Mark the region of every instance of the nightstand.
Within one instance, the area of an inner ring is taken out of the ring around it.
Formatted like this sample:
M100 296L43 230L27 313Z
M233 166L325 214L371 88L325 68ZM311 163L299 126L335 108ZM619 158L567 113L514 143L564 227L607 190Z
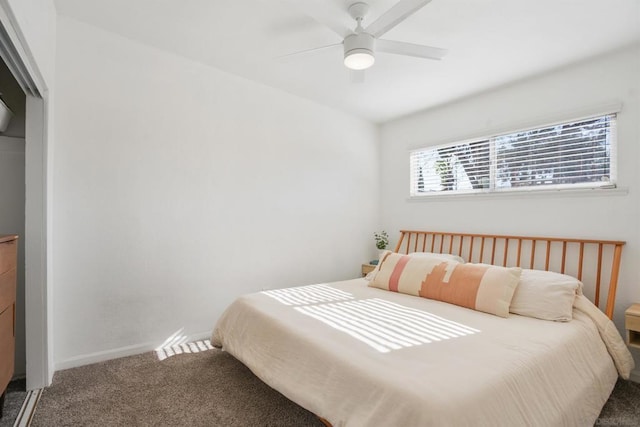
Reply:
M632 347L640 348L640 303L636 303L631 305L625 312L625 328L627 331L627 344Z
M363 277L367 275L370 272L374 270L376 266L371 264L362 264L362 269L361 269Z

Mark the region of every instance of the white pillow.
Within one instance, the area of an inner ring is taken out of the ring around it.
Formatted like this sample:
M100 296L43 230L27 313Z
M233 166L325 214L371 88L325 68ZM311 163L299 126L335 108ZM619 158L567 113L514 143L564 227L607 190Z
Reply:
M571 276L553 272L537 270L523 269L520 277L520 281L511 300L510 311L512 313L545 320L560 321L571 321L573 306L576 295L582 294L583 283Z
M459 256L451 254L440 253L426 252L413 252L408 254L409 256L416 257L430 257L456 261L456 262L460 263L465 263L465 260Z
M464 259L458 256L449 254L444 254L428 252L414 252L408 254L408 256L415 257L434 258L448 260L452 260L461 263L465 263ZM380 260L383 259L386 254L392 252L387 250L380 253L380 258L375 268L365 276L365 279L371 281L376 274L379 270Z

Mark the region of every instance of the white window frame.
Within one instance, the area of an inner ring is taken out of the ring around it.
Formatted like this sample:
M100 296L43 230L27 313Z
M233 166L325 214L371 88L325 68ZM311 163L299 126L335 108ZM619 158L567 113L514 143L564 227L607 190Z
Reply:
M452 197L464 195L472 196L479 195L486 195L534 193L562 192L580 191L598 189L617 189L617 116L620 111L619 107L610 110L600 111L598 113L575 116L542 124L530 125L504 131L496 132L488 136L469 138L432 146L425 146L409 150L409 200L416 200L427 199L437 197ZM503 136L518 133L581 121L598 119L607 116L612 116L612 121L610 126L609 157L609 180L603 183L591 182L549 185L540 185L516 187L496 188L496 145L495 140ZM490 154L490 164L489 168L490 182L489 188L422 192L414 191L417 185L414 181L417 177L412 160L414 153L436 150L466 144L475 143L489 140Z

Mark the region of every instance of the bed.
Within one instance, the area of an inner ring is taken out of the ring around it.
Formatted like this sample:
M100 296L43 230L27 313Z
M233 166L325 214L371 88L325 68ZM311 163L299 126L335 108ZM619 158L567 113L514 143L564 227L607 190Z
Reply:
M576 426L593 425L620 375L627 379L634 363L612 321L623 242L611 241L488 235L403 230L394 253L383 259L373 277L260 292L240 297L219 318L212 335L212 345L223 348L251 369L261 380L333 426L394 426L489 425ZM456 267L527 271L527 279L519 273L512 303L526 315L509 313L506 317L437 300L378 288L392 257L417 265L432 262L444 267L443 261L432 261L438 253L464 259L469 265L448 260L446 265ZM533 277L536 291L539 272L556 271L554 279L582 281L570 292L569 319L544 320L527 311L528 298L536 299L533 309L541 311L541 317L559 315L547 309L563 298L556 293L548 301L526 293L523 284Z

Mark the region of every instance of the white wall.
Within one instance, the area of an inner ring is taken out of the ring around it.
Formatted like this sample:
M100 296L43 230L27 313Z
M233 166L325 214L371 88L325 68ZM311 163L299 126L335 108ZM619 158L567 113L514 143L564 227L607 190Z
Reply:
M14 377L24 377L26 370L25 347L25 320L24 316L25 280L24 276L25 270L24 265L25 247L23 243L25 222L25 142L23 138L0 136L0 234L18 234L20 238L18 248L17 286L16 305L16 344Z
M56 159L54 173L54 300L55 360L57 369L144 350L159 344L176 331L186 335L208 334L224 308L238 295L272 287L297 285L357 277L360 265L374 252L372 234L378 223L378 129L369 123L316 104L143 45L65 17L58 18L56 85Z
M32 56L39 72L47 85L51 86L53 82L55 61L56 27L56 13L54 0L0 0L0 2L8 4L16 20L29 52Z
M547 235L566 237L590 237L628 241L624 249L615 318L618 329L624 330L623 312L631 303L640 301L640 266L637 261L640 257L640 167L640 48L637 46L446 105L385 124L381 129L382 183L381 187L382 223L387 230L408 228L504 234ZM616 192L609 196L588 195L487 197L455 197L419 202L409 202L408 150L517 128L522 124L568 117L613 102L622 102L622 110L618 116L619 170L619 185L629 192ZM640 358L636 357L638 367Z

